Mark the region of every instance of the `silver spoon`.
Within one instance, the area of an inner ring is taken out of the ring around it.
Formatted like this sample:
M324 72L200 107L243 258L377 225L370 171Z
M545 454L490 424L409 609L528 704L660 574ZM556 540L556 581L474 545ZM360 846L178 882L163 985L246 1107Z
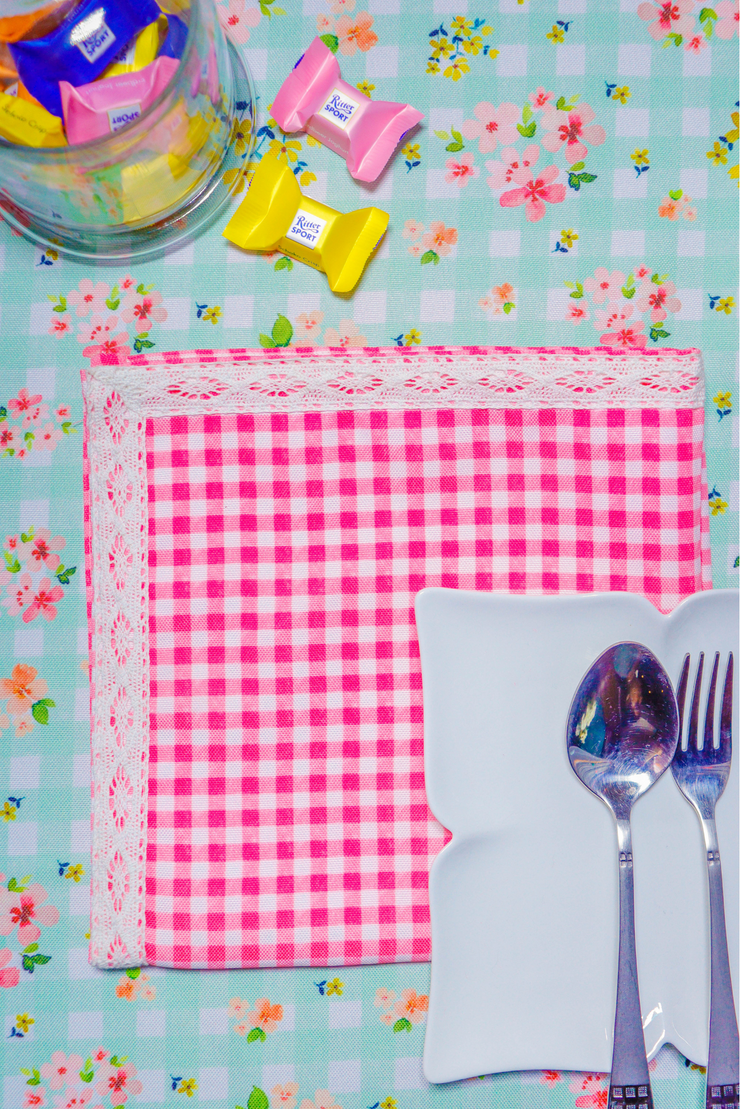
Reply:
M616 820L619 852L619 954L613 1052L608 1109L653 1109L641 1014L634 935L634 894L630 815L633 804L656 782L670 764L677 744L679 726L676 699L667 674L655 656L641 644L626 642L614 645L597 658L582 680L571 705L567 727L568 754L572 767L583 783L610 808Z

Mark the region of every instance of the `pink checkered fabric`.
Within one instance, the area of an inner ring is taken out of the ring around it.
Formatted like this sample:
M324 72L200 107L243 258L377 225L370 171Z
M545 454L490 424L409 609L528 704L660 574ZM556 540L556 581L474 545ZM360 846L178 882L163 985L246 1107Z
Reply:
M521 592L624 590L645 595L664 612L704 585L700 528L703 413L699 410L456 410L157 416L146 421L149 509L151 713L145 939L150 963L189 967L328 965L430 959L428 870L447 835L428 810L423 778L421 673L413 610L415 593L428 586Z

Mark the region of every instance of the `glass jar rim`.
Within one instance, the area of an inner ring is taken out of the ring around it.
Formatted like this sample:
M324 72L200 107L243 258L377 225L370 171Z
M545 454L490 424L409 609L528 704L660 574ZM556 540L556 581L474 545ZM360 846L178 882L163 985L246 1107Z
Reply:
M69 144L59 147L34 147L8 141L0 136L0 151L5 150L16 152L22 151L24 156L37 163L54 162L59 160L60 154L68 158L70 153L78 151L89 154L94 152L96 156L105 157L106 144L115 145L115 141L140 128L144 121L150 120L164 103L179 80L194 48L195 33L198 29L199 11L199 0L190 0L188 30L184 48L177 67L164 88L140 116L110 135L89 140L83 143Z

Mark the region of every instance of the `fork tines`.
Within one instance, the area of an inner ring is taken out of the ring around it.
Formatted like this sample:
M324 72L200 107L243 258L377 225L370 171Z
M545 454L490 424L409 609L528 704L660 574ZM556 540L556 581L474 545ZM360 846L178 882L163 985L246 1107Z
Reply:
M734 664L732 651L728 657L720 713L718 746L714 747L714 721L716 689L720 658L719 651L715 655L706 705L702 747L699 747L699 732L698 723L704 661L704 653L700 652L692 697L685 749L680 738L676 753L679 760L689 752L713 750L716 761L725 762L731 759L732 692ZM690 665L690 656L686 654L676 694L679 712L681 734L683 733L684 709Z

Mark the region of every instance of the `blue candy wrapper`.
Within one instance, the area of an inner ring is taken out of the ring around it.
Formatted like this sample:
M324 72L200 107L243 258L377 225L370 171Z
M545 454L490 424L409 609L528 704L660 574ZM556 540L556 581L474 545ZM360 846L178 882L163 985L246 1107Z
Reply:
M184 49L188 33L188 28L186 24L175 15L167 14L168 26L167 34L160 50L159 56L165 56L180 59Z
M21 40L9 46L22 82L29 91L48 111L57 116L63 115L58 81L67 81L75 87L89 83L104 71L119 52L140 31L159 17L161 11L155 0L98 0L83 0L65 20L46 37L33 40Z

